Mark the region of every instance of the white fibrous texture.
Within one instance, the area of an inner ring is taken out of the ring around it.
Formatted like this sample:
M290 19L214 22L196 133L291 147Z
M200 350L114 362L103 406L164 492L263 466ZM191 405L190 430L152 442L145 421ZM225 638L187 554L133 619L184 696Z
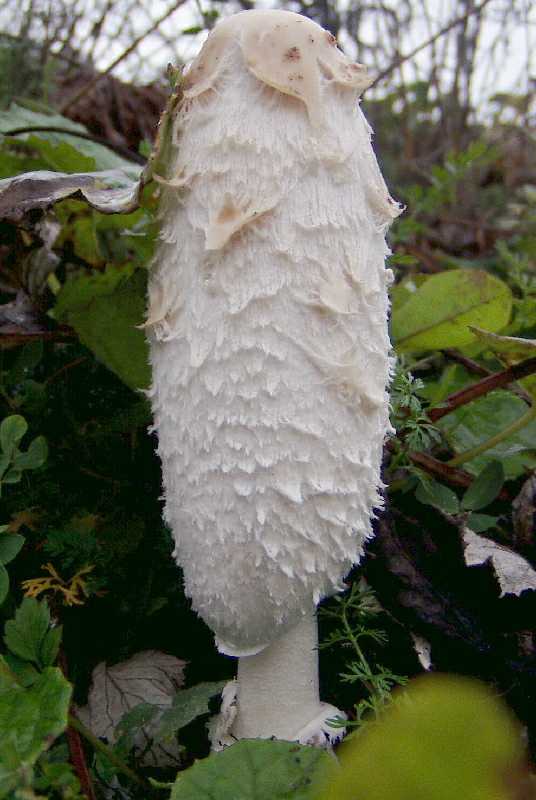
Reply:
M176 542L175 554L195 609L213 630L220 651L234 655L254 655L303 617L320 598L341 590L344 576L359 559L366 539L371 535L371 515L380 505L382 443L389 428L387 387L391 365L387 323L388 311L385 230L400 209L389 196L371 148L371 132L356 100L366 82L361 65L352 65L336 47L332 37L311 21L290 12L250 12L239 14L216 27L186 76L185 97L175 121L176 155L167 184L163 184L161 244L150 276L148 325L153 371L152 401L165 487L165 515Z

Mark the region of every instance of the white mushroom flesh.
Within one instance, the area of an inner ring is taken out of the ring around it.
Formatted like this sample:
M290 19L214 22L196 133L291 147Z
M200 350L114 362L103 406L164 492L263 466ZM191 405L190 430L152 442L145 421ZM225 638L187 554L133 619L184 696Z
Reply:
M388 310L385 230L400 208L389 196L371 147L371 132L356 100L368 81L364 68L351 63L323 29L304 17L285 11L248 11L217 24L185 78L185 97L175 123L176 152L170 185L163 187L161 241L150 278L149 333L153 371L152 401L165 487L165 515L176 542L175 555L184 572L185 589L199 614L214 631L220 651L237 656L256 654L310 612L311 603L340 590L345 573L358 561L370 532L373 510L382 507L380 469L384 437L389 428L387 387L391 365L387 323Z

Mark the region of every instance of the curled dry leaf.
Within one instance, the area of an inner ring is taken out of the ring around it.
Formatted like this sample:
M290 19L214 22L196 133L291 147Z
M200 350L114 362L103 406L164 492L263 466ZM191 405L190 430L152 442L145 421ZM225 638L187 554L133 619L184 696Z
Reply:
M159 710L148 722L137 730L133 738L134 745L137 751L145 752L143 758L145 764L163 766L177 764L179 751L175 743L155 745L151 743L160 717L165 710L171 707L174 695L184 682L184 670L186 662L163 652L149 650L137 653L128 660L109 667L103 661L93 670L92 681L87 706L78 709L78 715L97 737L113 742L118 739L117 726L126 714L141 703L156 706Z
M478 535L466 527L463 531L463 539L465 551L465 560L468 566L482 565L490 559L501 589L501 597L507 594L513 594L519 596L524 590L536 590L536 572L528 561L507 547L502 546L487 538Z
M64 198L75 195L85 200L94 208L103 213L130 213L138 207L140 194L144 184L144 178L135 181L120 170L111 170L98 172L70 174L41 170L0 180L0 217L17 219L30 209L45 208Z

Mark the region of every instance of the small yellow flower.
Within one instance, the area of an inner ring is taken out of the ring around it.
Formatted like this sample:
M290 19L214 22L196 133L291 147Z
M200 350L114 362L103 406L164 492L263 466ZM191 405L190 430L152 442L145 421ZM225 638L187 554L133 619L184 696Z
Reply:
M68 580L64 580L59 574L52 564L50 562L42 567L50 575L46 577L30 579L22 582L22 586L27 597L37 597L45 592L49 591L63 595L63 600L66 605L83 605L88 596L88 591L85 577L94 570L94 565L88 565L79 570L73 577Z

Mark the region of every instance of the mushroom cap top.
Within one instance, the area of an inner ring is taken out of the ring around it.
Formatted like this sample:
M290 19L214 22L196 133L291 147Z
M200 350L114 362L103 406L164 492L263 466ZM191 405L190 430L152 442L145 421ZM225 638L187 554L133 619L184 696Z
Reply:
M218 23L212 31L198 55L185 74L184 95L188 98L195 97L212 88L225 64L225 51L236 42L240 46L246 67L257 79L267 85L304 102L313 125L320 125L321 83L322 79L354 92L357 96L372 83L365 66L353 62L339 50L334 36L306 17L293 12L281 10L252 10L238 13Z

